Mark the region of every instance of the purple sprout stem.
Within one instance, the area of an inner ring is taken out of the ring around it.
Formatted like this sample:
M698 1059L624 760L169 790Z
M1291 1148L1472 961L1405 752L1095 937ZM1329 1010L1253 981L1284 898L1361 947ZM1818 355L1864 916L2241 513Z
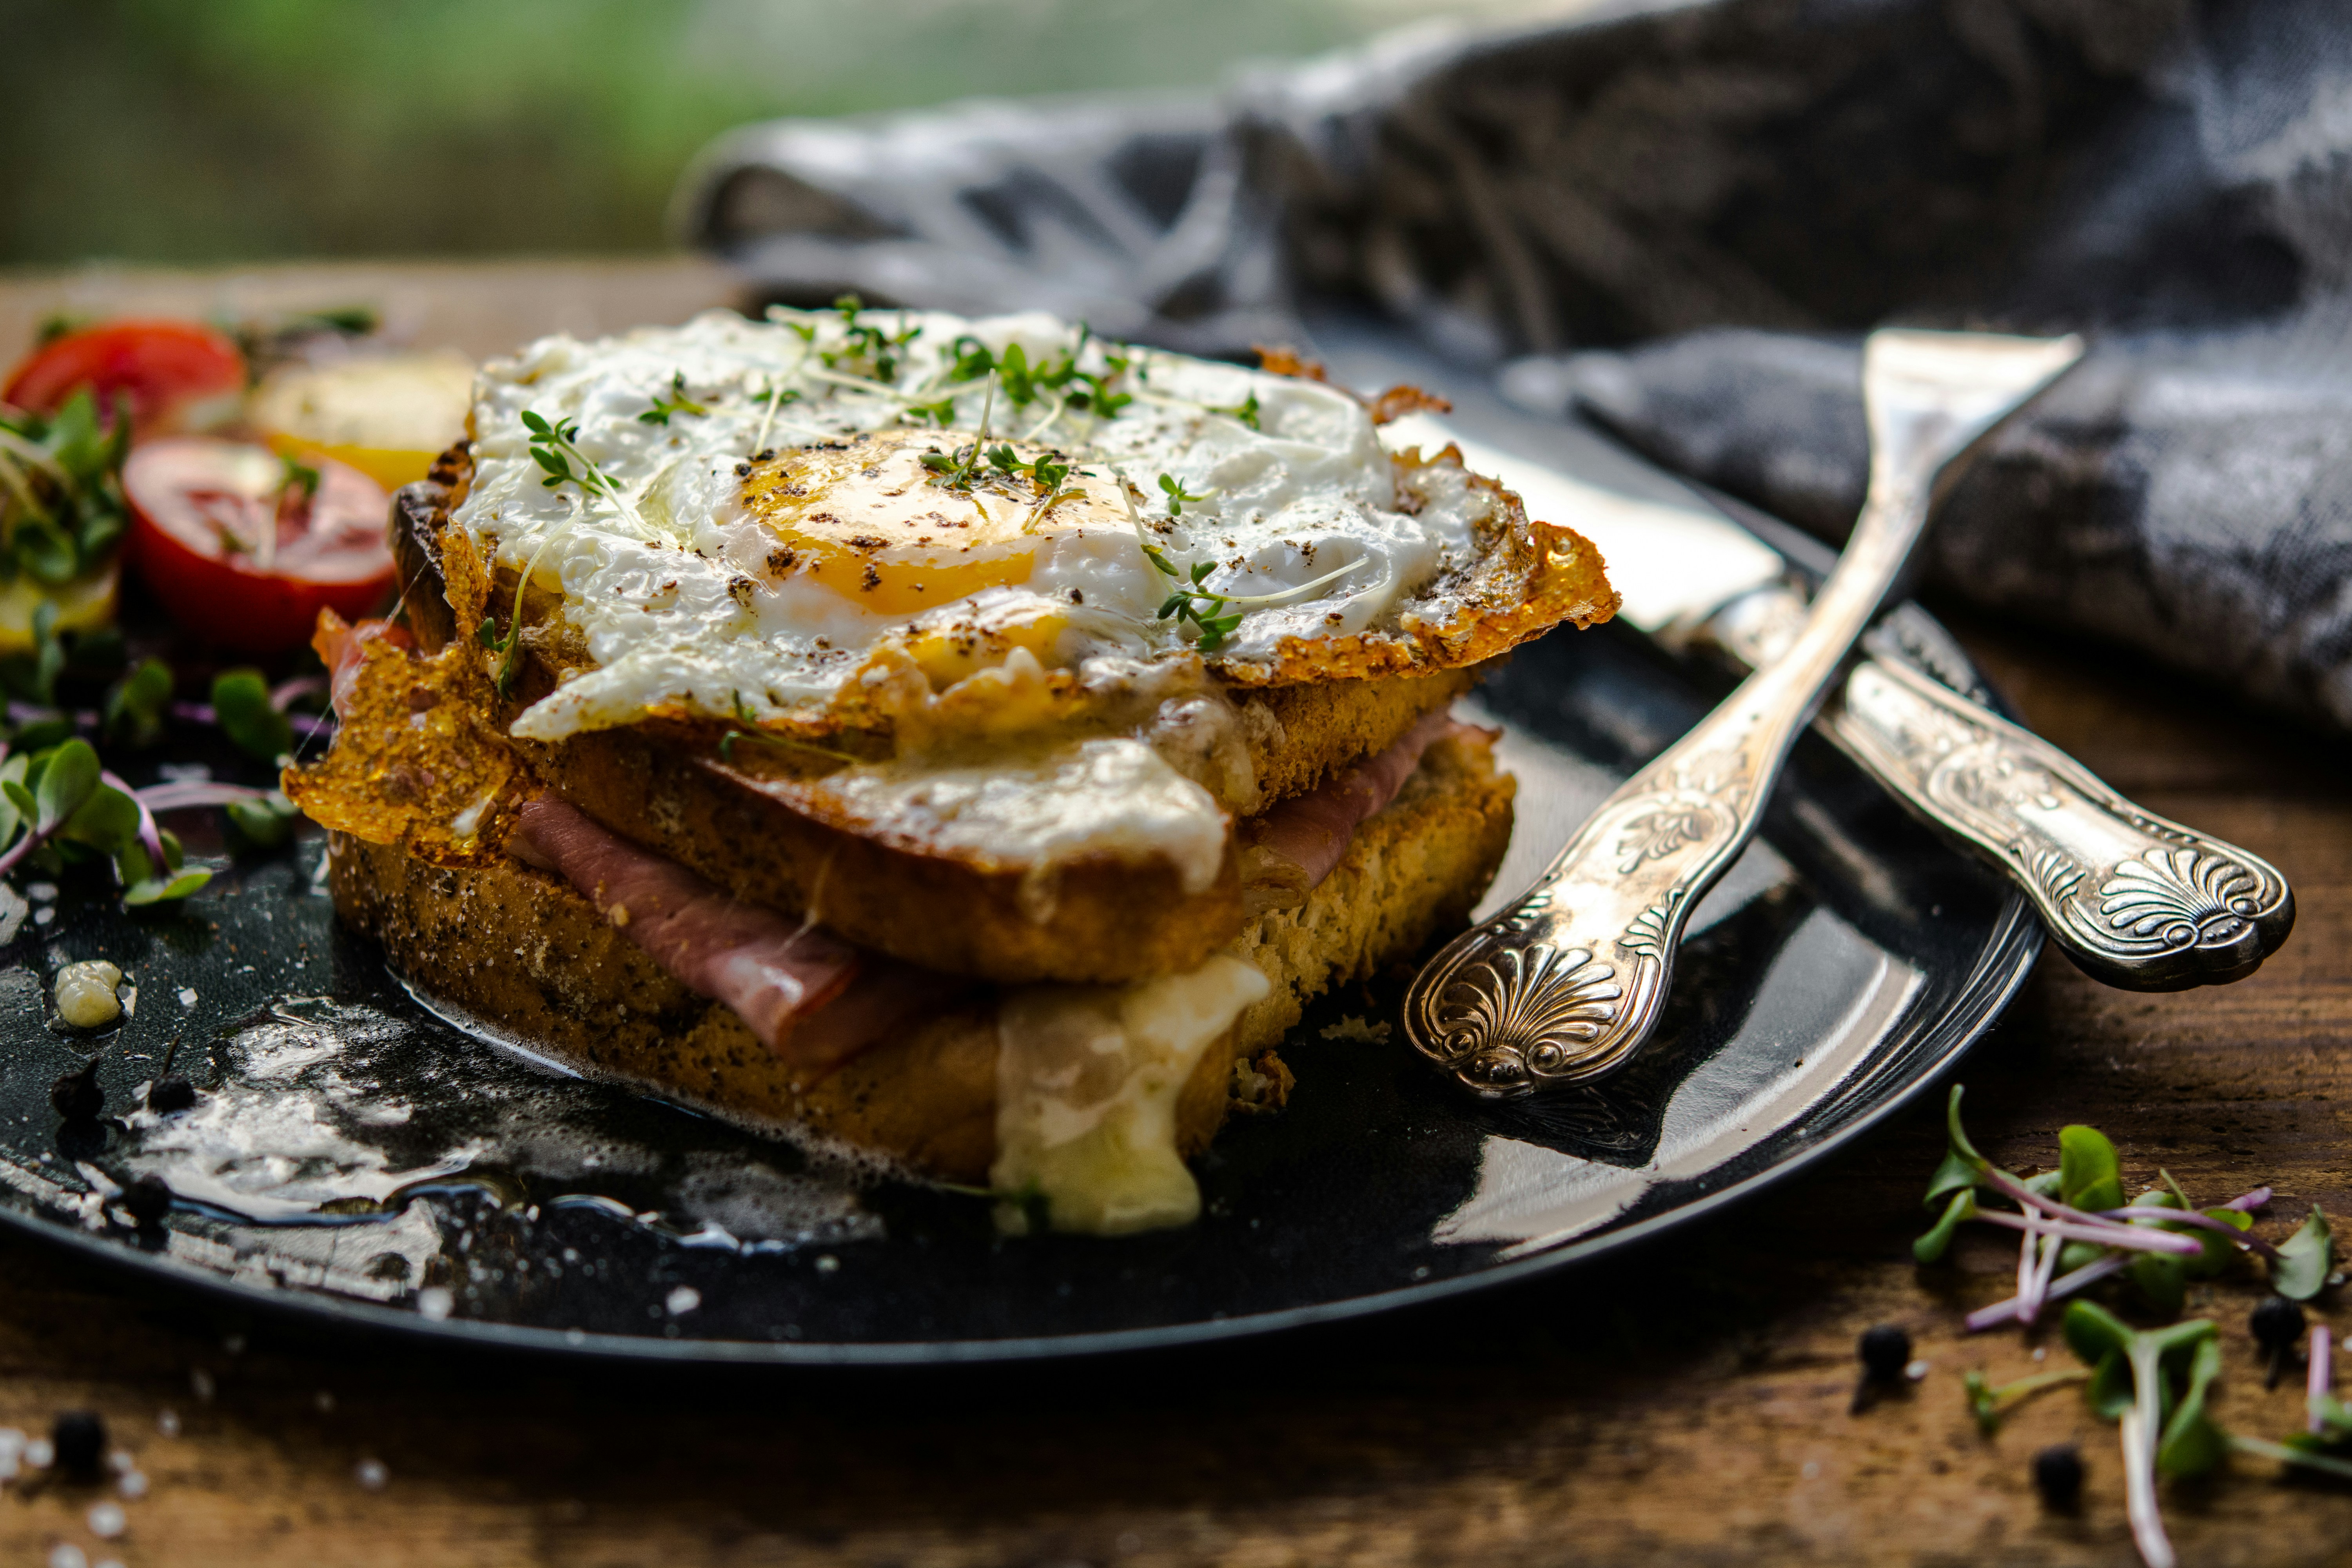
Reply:
M2319 1411L2320 1402L2330 1394L2332 1387L2332 1330L2325 1323L2313 1326L2309 1337L2306 1386L2307 1428L2313 1435L2324 1435L2327 1425Z
M290 728L296 735L308 740L332 733L336 726L331 716L316 717L297 713L286 713L286 718ZM209 727L218 723L215 710L209 704L176 700L169 706L172 716L184 721Z
M292 678L272 689L268 694L272 707L284 713L290 704L306 697L323 694L329 690L329 679L321 673Z
M11 700L6 705L6 713L9 722L19 725L57 719L68 719L78 730L97 731L101 725L101 716L94 710L68 710Z
M2029 1310L2021 1315L2025 1327L2031 1328L2047 1303L2057 1260L2062 1249L2062 1240L2056 1234L2045 1236L2034 1278L2033 1297Z
M2266 1206L2273 1195L2273 1189L2267 1185L2255 1188L2219 1206L2250 1212Z
M2155 1206L2128 1206L2102 1212L2104 1217L2115 1219L2153 1218L2214 1232L2262 1255L2268 1260L2276 1261L2281 1256L2273 1245L2221 1221L2211 1218L2197 1211L2185 1211Z
M2156 1493L2156 1457L2161 1436L2160 1353L2147 1334L2134 1337L2129 1352L2136 1394L2134 1405L2121 1418L2121 1437L2126 1472L2127 1512L2136 1543L2148 1568L2175 1568L2177 1558L2165 1531Z
M2093 1284L2122 1271L2129 1266L2129 1259L2121 1256L2097 1259L2057 1279L2043 1293L2042 1306L2063 1299ZM1964 1321L1968 1331L1980 1331L2019 1317L2020 1298L2012 1298L1969 1313Z
M2057 1219L2094 1226L2107 1223L2097 1215L2074 1208L2059 1201L2037 1194L2016 1178L1996 1167L1989 1167L1982 1182L2023 1205Z
M1974 1216L1982 1221L2108 1247L2191 1256L2201 1254L2202 1245L2188 1236L2149 1228L2096 1221L2079 1223L2037 1215L2012 1215L2005 1211L1985 1210Z
M110 772L102 770L100 776L102 784L118 790L131 798L139 812L139 837L150 858L151 874L157 877L167 877L169 871L159 827L149 804L137 790Z
M275 792L263 787L192 780L166 782L137 793L143 806L156 812L162 812L226 805L236 802L265 798Z

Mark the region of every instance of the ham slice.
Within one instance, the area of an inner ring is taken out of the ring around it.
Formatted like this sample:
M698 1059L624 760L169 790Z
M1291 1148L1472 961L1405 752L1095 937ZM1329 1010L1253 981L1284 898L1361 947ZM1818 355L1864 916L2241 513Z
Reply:
M1391 747L1331 777L1313 790L1277 804L1250 824L1250 856L1261 868L1268 858L1283 868L1294 868L1304 876L1275 876L1269 879L1290 884L1300 895L1320 883L1339 863L1359 826L1387 805L1417 768L1429 745L1448 734L1477 732L1443 710L1426 715Z
M560 799L546 795L524 804L509 849L519 859L561 874L681 984L731 1008L772 1052L796 1067L827 1071L884 1037L891 1028L970 988L970 982L903 963L852 946L827 932L734 899L698 875L619 837ZM1359 825L1390 804L1435 740L1471 729L1439 712L1425 718L1393 746L1260 816L1250 824L1252 857L1280 868L1273 879L1297 889L1299 899L1336 867Z
M733 899L696 874L620 838L558 798L544 795L523 805L511 848L521 858L560 872L625 934L683 984L730 1007L768 1048L791 1065L825 1070L855 1055L893 1025L962 987L961 982L862 952L820 930Z

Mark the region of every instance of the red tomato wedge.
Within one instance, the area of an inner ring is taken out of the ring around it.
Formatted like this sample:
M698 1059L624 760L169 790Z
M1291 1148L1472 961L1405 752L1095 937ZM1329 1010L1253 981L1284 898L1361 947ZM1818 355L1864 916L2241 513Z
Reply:
M207 413L232 413L247 384L246 359L230 338L202 325L179 320L121 321L60 335L36 349L10 373L0 400L35 412L54 413L81 386L92 389L101 418L109 417L119 395L129 398L135 432L140 435L209 422Z
M319 482L314 495L288 481L289 467L277 454L258 446L203 437L173 437L134 447L123 468L123 488L133 516L127 548L130 562L181 626L227 647L259 654L308 643L322 606L352 620L373 612L393 589L394 567L386 540L389 497L372 479L343 464L314 458Z

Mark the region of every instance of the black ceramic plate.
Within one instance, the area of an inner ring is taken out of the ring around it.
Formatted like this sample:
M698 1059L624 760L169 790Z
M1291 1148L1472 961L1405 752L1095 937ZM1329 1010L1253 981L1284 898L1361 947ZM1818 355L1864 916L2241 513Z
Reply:
M1734 1199L1837 1148L1918 1089L1991 1021L2030 968L2040 937L2020 898L1933 838L1824 743L1803 741L1759 839L1696 912L1659 1035L1633 1068L1599 1089L1503 1108L1466 1100L1413 1058L1393 1028L1402 975L1324 999L1281 1050L1300 1081L1285 1113L1231 1123L1199 1167L1207 1212L1191 1229L1137 1237L996 1239L984 1202L870 1178L624 1088L579 1079L447 1025L404 992L370 945L340 931L320 883L320 839L222 867L214 885L184 906L124 912L102 872L65 879L0 952L0 1222L149 1274L324 1321L603 1356L845 1363L1041 1357L1191 1342L1379 1310L1575 1263ZM1519 827L1496 896L1516 893L1617 778L1688 727L1723 688L1625 631L1556 635L1526 649L1481 696L1521 780ZM136 983L136 1010L116 1029L83 1037L56 1023L47 984L61 963L100 956ZM164 1226L134 1231L111 1217L102 1195L140 1174L160 1174L182 1199ZM51 1083L94 1055L111 1121L66 1126L49 1106ZM195 1109L162 1118L137 1107L167 1060L203 1089Z

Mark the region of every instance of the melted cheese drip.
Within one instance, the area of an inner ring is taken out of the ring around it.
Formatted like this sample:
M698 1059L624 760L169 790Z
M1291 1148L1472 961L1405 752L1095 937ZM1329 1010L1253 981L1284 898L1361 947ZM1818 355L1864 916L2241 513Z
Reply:
M1213 796L1138 739L1110 738L1085 741L1037 758L969 766L920 763L852 767L824 777L820 786L846 813L937 851L964 852L996 861L1044 869L1076 858L1103 854L1136 862L1162 856L1177 868L1185 893L1198 895L1213 884L1224 855L1227 817Z
M1200 1213L1199 1186L1176 1151L1177 1099L1205 1050L1226 1035L1239 1013L1268 994L1271 986L1260 970L1239 959L1221 954L1193 972L1120 989L1038 985L1007 993L999 1013L997 1149L990 1180L997 1192L1041 1196L1052 1229L1113 1236L1190 1224ZM1000 1224L1017 1232L1026 1222L1020 1210L1009 1205L1000 1211Z

